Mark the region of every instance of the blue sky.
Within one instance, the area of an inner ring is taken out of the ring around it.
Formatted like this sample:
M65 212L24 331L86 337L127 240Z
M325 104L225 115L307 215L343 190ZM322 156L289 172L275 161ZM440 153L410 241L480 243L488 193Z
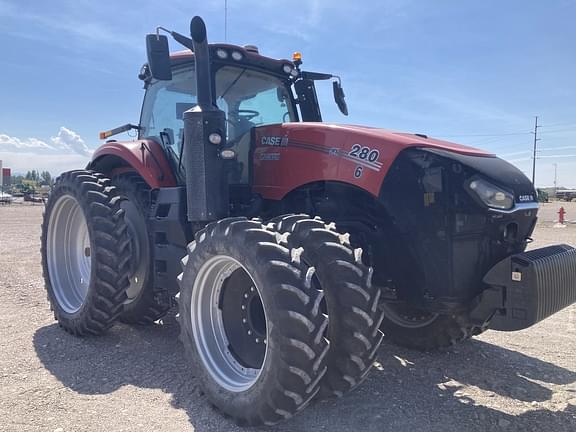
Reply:
M370 1L346 1L294 0L287 2L259 0L228 0L228 43L257 44L262 54L289 59L293 51L302 51L306 69L331 72L342 76L351 116L341 117L333 103L328 83L320 89L325 121L355 123L428 134L494 151L530 174L530 155L534 114L541 118L537 185L552 185L557 162L559 184L576 187L576 0L525 1L397 0ZM99 145L98 131L138 120L143 90L136 74L145 60L144 37L159 24L185 33L192 15L201 15L206 20L211 41L224 41L224 0L111 1L63 0L0 0L0 158L19 171L32 168L59 171L84 165L91 150Z

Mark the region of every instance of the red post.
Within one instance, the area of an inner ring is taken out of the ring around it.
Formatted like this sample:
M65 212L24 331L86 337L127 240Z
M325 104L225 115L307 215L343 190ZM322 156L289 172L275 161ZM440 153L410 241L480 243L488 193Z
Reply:
M559 212L558 210L559 219L559 223L561 224L565 224L565 216L566 212L564 208L565 207L560 207Z

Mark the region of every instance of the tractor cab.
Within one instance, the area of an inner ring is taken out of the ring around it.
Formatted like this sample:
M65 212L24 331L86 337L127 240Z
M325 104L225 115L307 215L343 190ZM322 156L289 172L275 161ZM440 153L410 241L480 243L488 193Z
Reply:
M252 138L251 132L254 127L273 124L299 121L299 116L291 89L293 65L289 61L281 62L269 59L263 62L248 59L260 57L253 47L248 51L239 47L216 45L210 47L213 54L212 81L214 85L214 97L217 108L224 113L226 120L225 136L226 148L234 152L237 163L231 179L232 183L248 183L248 162ZM162 144L169 158L181 170L184 165L180 163L184 132L183 112L197 106L196 75L194 57L191 52L182 52L171 55L171 80L156 80L149 72L148 65L144 66L143 78L147 87L141 114L139 134L140 138L154 139Z
M260 55L256 46L238 46L226 44L208 44L208 80L199 84L196 69L197 55L191 50L177 52L169 55L162 35L148 35L148 63L143 66L140 77L145 83L146 93L142 109L139 130L139 138L153 139L162 144L180 179L185 179L183 159L184 130L183 113L196 107L198 103L197 88L210 85L213 99L208 103L223 113L225 118L224 145L228 155L236 161L229 177L230 184L248 184L250 177L250 156L254 141L254 127L302 121L322 121L314 81L334 78L334 96L343 113L347 114L344 97L339 78L329 74L300 71L301 53L294 53L293 61L274 59ZM188 41L179 35L174 38L185 45ZM194 48L191 40L189 45Z

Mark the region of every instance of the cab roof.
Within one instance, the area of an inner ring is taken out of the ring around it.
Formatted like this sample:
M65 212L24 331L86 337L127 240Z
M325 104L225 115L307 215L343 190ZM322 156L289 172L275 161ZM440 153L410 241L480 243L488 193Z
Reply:
M209 44L210 55L212 60L224 62L231 64L237 63L264 69L275 72L281 75L290 76L283 70L285 65L289 65L291 69L295 67L293 62L287 59L276 59L264 56L257 52L257 48L249 46L245 47L235 45L218 43L219 44ZM190 62L194 57L194 53L190 50L181 50L170 54L173 65ZM227 53L228 57L225 59L218 57L217 52L221 50ZM241 54L241 60L233 60L232 55L233 51Z

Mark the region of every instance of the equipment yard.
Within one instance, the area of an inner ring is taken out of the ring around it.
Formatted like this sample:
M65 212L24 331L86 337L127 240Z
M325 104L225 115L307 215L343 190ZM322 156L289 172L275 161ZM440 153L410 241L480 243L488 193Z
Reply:
M182 345L178 340L178 326L171 314L162 325L146 326L116 325L102 337L76 338L60 329L49 309L40 267L40 227L43 208L39 206L16 205L0 207L0 287L2 294L2 311L0 315L0 431L223 431L244 430L213 410L200 391L192 369L187 368ZM485 431L489 430L528 431L576 431L576 309L574 305L529 329L510 333L491 331L449 350L428 354L396 347L385 342L377 358L378 363L364 384L345 398L323 402L271 430L300 431ZM566 209L568 222L576 219L576 203L556 203L543 205L532 248L554 243L576 244L576 225L570 224L564 229L552 228L560 204Z

